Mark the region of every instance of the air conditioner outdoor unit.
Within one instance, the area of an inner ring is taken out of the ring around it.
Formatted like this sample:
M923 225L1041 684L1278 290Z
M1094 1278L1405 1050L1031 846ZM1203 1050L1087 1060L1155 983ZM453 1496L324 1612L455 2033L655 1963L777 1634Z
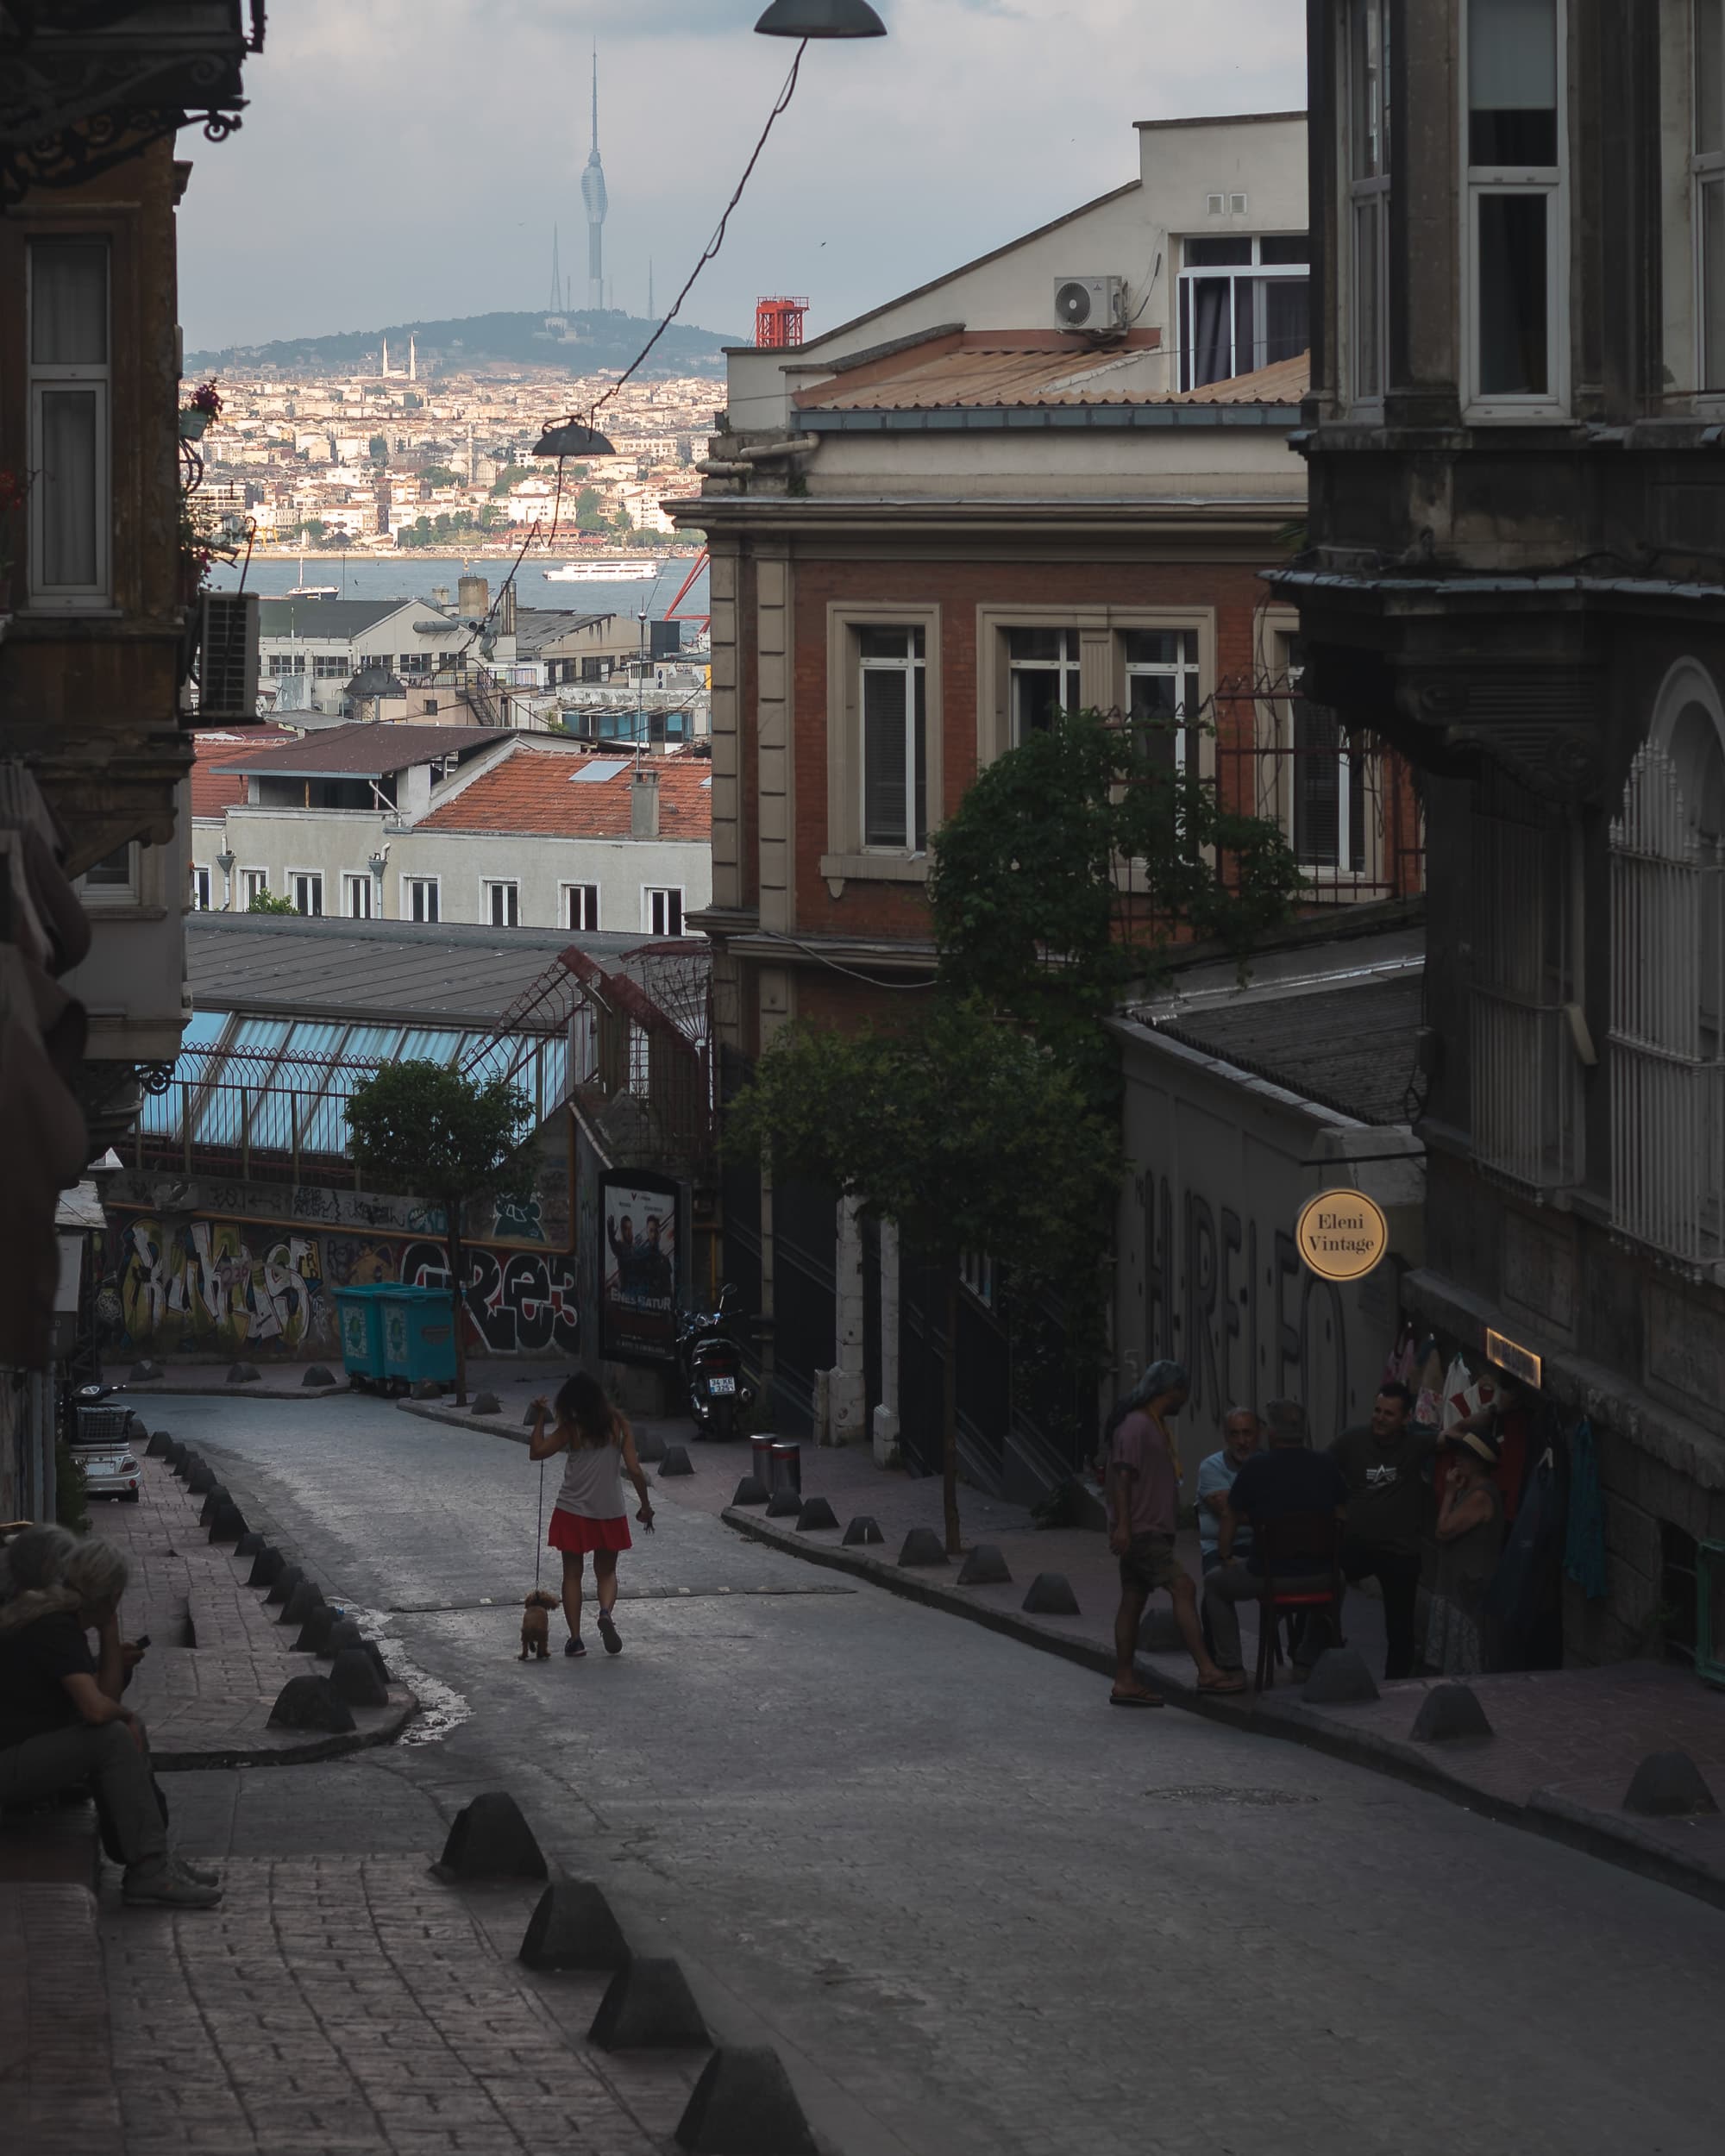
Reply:
M198 724L255 723L258 718L259 679L259 603L256 592L204 592L198 651Z
M1063 329L1096 331L1120 330L1127 327L1124 280L1117 276L1088 276L1067 277L1056 282L1053 308L1057 324Z

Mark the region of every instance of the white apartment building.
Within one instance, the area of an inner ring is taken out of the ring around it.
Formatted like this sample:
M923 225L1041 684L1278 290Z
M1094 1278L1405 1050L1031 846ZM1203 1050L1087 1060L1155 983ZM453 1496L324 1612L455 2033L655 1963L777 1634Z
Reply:
M711 899L711 767L704 757L593 754L555 736L507 734L491 729L372 724L325 729L294 740L279 734L257 747L221 737L201 746L192 787L191 900L193 910L244 911L264 891L308 915L673 936Z
M334 600L265 598L260 604L260 657L261 679L275 688L275 709L285 715L295 711L340 717L348 683L367 665L380 665L407 683L450 665L469 643L471 632L464 623L442 614L430 599Z

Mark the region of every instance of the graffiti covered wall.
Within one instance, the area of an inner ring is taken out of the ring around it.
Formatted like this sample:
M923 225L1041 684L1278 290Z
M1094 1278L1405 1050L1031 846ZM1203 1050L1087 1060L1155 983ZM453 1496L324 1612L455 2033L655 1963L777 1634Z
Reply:
M160 1178L134 1173L117 1177L106 1201L110 1225L97 1315L109 1351L169 1357L339 1357L336 1290L343 1286L391 1282L447 1288L450 1278L442 1210L412 1200L349 1190L191 1181L165 1186ZM542 1145L530 1191L471 1208L465 1294L470 1351L504 1355L576 1352L580 1332L567 1139Z

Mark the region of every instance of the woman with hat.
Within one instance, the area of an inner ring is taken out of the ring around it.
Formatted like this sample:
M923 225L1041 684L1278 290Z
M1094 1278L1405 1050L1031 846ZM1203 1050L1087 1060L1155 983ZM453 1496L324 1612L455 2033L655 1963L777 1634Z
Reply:
M1487 1662L1482 1636L1482 1609L1486 1589L1496 1568L1502 1544L1504 1510L1497 1481L1498 1460L1490 1440L1476 1430L1458 1424L1443 1440L1451 1455L1448 1476L1436 1525L1438 1562L1429 1607L1425 1658L1430 1670L1450 1677L1480 1675Z

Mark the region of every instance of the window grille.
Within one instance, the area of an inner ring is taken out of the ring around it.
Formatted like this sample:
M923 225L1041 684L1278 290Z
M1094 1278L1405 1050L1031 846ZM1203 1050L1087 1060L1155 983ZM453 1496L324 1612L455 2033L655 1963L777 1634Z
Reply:
M1719 841L1696 828L1686 806L1676 763L1665 750L1648 743L1637 753L1611 837L1612 1012L1610 1045L1614 1224L1624 1232L1684 1260L1703 1263L1722 1256L1722 1180L1725 1178L1725 1056L1722 1056L1722 1018L1725 1016L1725 862Z
M1470 1066L1474 1150L1481 1163L1535 1189L1557 1189L1575 1184L1584 1172L1579 1062L1570 1017L1576 956L1571 948L1566 832L1530 795L1502 774L1489 770L1476 788L1473 830L1473 975Z

